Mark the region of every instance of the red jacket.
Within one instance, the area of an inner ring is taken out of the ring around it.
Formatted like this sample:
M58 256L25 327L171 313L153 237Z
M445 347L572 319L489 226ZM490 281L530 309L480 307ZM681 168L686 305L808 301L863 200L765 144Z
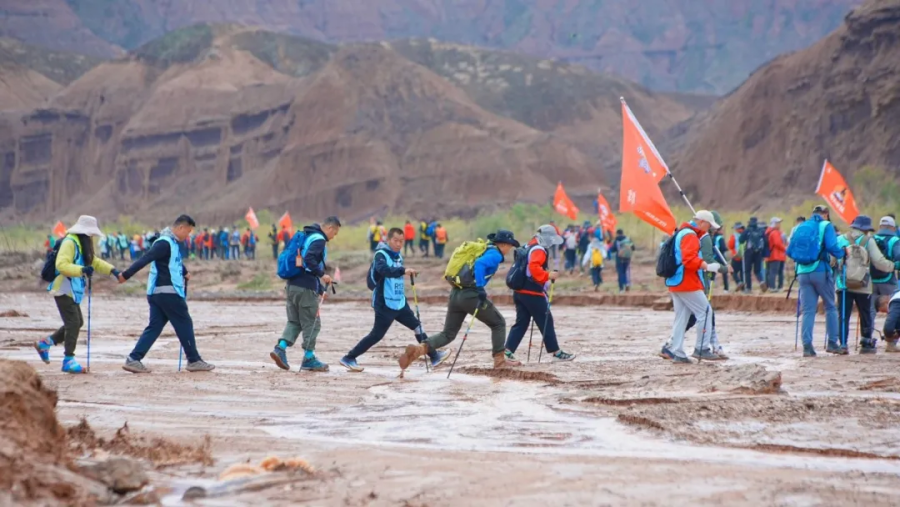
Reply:
M768 259L770 261L786 261L786 247L783 240L781 231L773 228L769 228L766 233L768 242L770 255Z
M415 239L416 232L415 229L411 223L406 223L404 230L404 239L407 241L411 241Z
M670 292L687 292L704 291L705 289L701 279L701 267L704 262L700 253L700 237L705 233L688 223L684 223L679 230L686 228L692 230L697 234L685 234L681 240L680 247L682 256L683 276L680 284L668 288Z
M543 286L549 279L549 272L543 267L547 260L547 252L541 248L536 248L530 250L528 266L528 272L532 280L536 283ZM528 290L518 290L517 293L541 296L545 295L543 291L540 292ZM526 246L530 247L537 244L537 239L533 238Z

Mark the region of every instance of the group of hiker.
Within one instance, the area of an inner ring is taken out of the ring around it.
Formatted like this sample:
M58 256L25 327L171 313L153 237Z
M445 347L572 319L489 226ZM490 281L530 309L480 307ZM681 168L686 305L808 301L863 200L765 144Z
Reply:
M193 232L185 239L179 242L179 247L183 256L201 260L239 260L243 258L247 260L252 260L256 258L256 248L259 242L259 238L254 231L248 227L243 231L235 224L232 228L224 227L217 229L204 228L201 232Z
M778 292L784 289L784 275L788 237L782 229L782 219L774 216L769 222L768 227L761 225L757 217L750 217L746 226L741 221L733 225L733 233L727 241L727 249L722 247L725 241L720 230L716 232L716 244L721 252L729 252L733 270L732 276L737 290L748 294L752 293L754 276L762 292ZM723 284L726 291L729 289L728 278L724 277ZM805 217L798 217L798 224L806 220Z

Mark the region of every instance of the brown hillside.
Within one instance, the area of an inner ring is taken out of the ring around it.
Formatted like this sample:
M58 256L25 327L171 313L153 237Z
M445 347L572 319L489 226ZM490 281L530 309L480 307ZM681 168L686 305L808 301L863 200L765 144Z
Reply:
M484 104L483 97L400 54L388 44L368 44L340 47L239 27L201 25L174 32L145 46L126 59L101 64L58 93L47 107L0 124L0 147L10 168L8 179L0 176L0 207L9 207L7 216L44 217L89 212L108 218L125 212L158 219L185 209L205 219L234 218L250 206L312 217L334 212L351 219L384 212L468 213L517 201L546 202L560 178L575 192L588 193L607 181L601 168L619 157L616 149L604 147L608 140L598 139L600 163L578 141L618 129L618 111L597 107L599 96L571 99L568 112L552 124L530 125L512 113ZM669 113L649 122L648 128L662 131L693 113L691 107L618 80L611 86L597 78L601 90L614 89L634 98L635 107L661 108ZM587 124L582 138L572 132Z
M746 208L763 206L792 196L810 196L815 188L823 160L827 156L848 178L863 165L881 166L897 175L900 171L900 0L879 0L869 2L848 15L842 27L809 49L779 58L759 70L742 86L692 126L684 152L673 165L673 172L679 176L689 193L703 198L703 204Z

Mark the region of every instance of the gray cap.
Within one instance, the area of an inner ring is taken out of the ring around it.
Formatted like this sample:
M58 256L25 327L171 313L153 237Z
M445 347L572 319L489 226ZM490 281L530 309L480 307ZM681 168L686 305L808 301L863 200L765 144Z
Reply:
M889 216L885 216L880 219L880 225L884 226L895 227L896 227L895 219Z
M535 236L542 247L547 248L555 245L559 245L563 244L564 240L556 231L555 226L547 224L540 226Z

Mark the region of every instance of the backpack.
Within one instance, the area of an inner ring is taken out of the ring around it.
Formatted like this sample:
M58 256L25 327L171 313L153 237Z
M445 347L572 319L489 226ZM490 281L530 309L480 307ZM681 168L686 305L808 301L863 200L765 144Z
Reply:
M809 265L821 260L824 252L824 235L820 238L820 223L812 220L808 220L797 226L790 240L786 254L798 264L803 265Z
M58 274L55 264L62 242L68 238L64 238L57 241L53 249L47 255L47 257L41 271L41 280L51 283L55 280ZM79 247L77 241L75 245L77 251Z
M474 286L475 282L473 267L475 262L488 249L488 243L479 238L475 241L466 241L454 250L450 258L444 273L444 278L453 284L462 287L469 287Z
M895 236L887 237L876 235L874 237L877 246L887 260L894 262L892 252L896 243L900 238ZM876 269L873 264L870 271L871 271L872 278L875 283L886 283L893 274ZM884 282L880 282L877 280L884 280Z
M529 251L528 247L522 246L514 250L514 261L512 266L509 270L506 277L506 286L513 291L522 290L525 286L527 279L528 257Z
M629 238L625 237L622 241L617 241L617 250L616 254L619 259L628 260L632 259L633 249L632 251L633 243Z
M870 278L870 257L865 245L860 245L860 241L865 237L861 237L856 241L848 246L848 254L845 260L845 282L847 289L862 289L868 286ZM869 243L867 239L866 245Z
M673 277L677 272L679 265L676 259L676 239L678 235L677 231L662 244L657 260L656 272L657 276L666 279Z
M591 252L591 267L602 267L603 263L603 255L599 248L594 248Z
M757 226L757 227L748 230L747 235L747 251L757 253L765 253L767 249L767 241L765 233L765 230Z
M377 286L379 281L375 279L376 274L374 270L375 266L375 259L373 256L373 260L370 266L366 279L367 288L371 291L375 290ZM381 251L379 250L375 254L376 257ZM385 256L386 254L381 253Z
M304 231L298 231L293 237L288 245L281 253L278 258L277 267L277 274L281 279L288 280L301 274L303 269L301 256L301 266L297 266L297 260L301 254L301 250L306 240L306 235Z

